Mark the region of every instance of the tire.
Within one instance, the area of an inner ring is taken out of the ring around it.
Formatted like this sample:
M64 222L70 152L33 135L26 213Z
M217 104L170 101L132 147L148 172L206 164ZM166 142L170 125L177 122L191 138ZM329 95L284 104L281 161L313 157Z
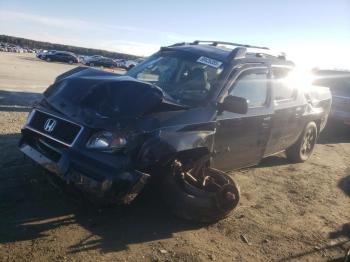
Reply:
M50 58L46 58L47 63L48 62L51 62L51 59Z
M69 64L73 64L73 61L71 60L69 60Z
M214 223L228 216L231 211L237 206L240 198L240 192L238 187L232 179L223 172L212 168L207 168L206 174L222 185L219 191L211 190L207 190L197 187L185 180L181 179L174 174L174 172L170 172L167 174L162 182L162 193L164 201L174 215L185 220L196 223Z
M309 122L304 129L298 140L291 147L286 150L286 153L287 159L293 162L298 163L304 162L309 159L312 154L315 145L317 140L318 134L318 132L317 127L315 122Z

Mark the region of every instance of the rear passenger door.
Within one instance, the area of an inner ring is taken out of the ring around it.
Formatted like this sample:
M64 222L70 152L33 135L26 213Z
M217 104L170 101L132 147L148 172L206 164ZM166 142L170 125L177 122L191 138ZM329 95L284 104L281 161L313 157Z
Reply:
M54 55L55 60L58 61L62 61L62 54L58 52L57 51Z
M283 67L272 67L271 71L272 73L271 83L273 95L273 105L274 111L272 121L271 133L264 156L267 156L284 150L293 144L299 136L302 130L302 118L306 105L307 104L303 104L303 100L299 99L299 95L297 87L292 85L288 79L288 77L291 72L291 68Z
M224 111L217 118L217 127L215 139L215 155L213 159L213 166L225 170L230 170L240 168L257 164L261 158L269 136L271 116L272 110L270 104L270 88L268 79L269 77L268 68L251 68L243 70L233 77L233 81L228 88L228 95L231 95L246 98L249 107L247 114L238 114Z

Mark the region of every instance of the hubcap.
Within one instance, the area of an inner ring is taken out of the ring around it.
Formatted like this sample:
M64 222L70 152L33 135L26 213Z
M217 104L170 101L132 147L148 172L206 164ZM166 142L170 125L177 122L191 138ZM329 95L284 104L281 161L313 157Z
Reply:
M315 137L316 138L313 130L311 129L309 129L305 135L303 141L301 148L301 151L302 155L307 156L312 152L315 141Z

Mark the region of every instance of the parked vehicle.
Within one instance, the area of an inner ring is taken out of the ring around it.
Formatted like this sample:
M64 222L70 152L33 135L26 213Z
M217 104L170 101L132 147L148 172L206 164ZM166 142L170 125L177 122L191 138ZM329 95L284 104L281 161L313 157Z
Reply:
M164 48L122 76L99 70L83 67L74 69L62 75L45 91L43 100L35 106L22 130L22 137L19 145L22 152L52 172L103 202L128 203L134 199L149 180L153 179L158 186L163 198L175 215L193 221L212 222L223 218L238 205L239 189L232 179L222 171L257 165L262 158L285 150L288 159L295 162L304 162L311 156L318 136L325 126L331 103L331 96L328 88L292 86L287 77L294 67L293 63L265 48L222 42L210 42L196 41L190 44L177 44Z
M350 71L330 70L318 70L314 72L316 76L315 84L329 87L332 94L332 106L330 115L330 119L343 124L350 126Z
M84 56L83 60L82 61L83 64L88 65L89 60L93 60L104 57L100 55L94 55L92 56Z
M85 64L93 67L95 66L99 66L112 68L117 67L117 63L114 60L110 58L99 56L92 56L86 60Z
M78 58L75 54L71 52L60 51L56 51L54 52L48 52L42 55L42 59L46 60L48 62L54 61L63 62L70 63L68 64L78 63Z
M134 60L125 60L124 64L124 68L128 70L129 70L134 67L138 64L138 62Z
M120 68L124 68L125 60L123 59L114 59L115 64L116 62L116 67Z
M45 59L45 55L48 54L52 54L58 51L55 50L41 50L36 53L36 57L43 60Z

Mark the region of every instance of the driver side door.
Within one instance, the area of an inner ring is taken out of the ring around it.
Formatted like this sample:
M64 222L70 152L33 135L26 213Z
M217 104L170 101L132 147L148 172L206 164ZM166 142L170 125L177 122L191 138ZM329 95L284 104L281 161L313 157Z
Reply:
M228 95L231 95L245 98L248 103L248 110L246 114L240 114L224 111L217 118L217 128L215 138L214 155L212 164L216 168L223 170L230 170L255 165L260 161L269 136L272 111L271 104L271 93L269 80L269 72L268 68L249 68L235 75L233 81L228 90Z

